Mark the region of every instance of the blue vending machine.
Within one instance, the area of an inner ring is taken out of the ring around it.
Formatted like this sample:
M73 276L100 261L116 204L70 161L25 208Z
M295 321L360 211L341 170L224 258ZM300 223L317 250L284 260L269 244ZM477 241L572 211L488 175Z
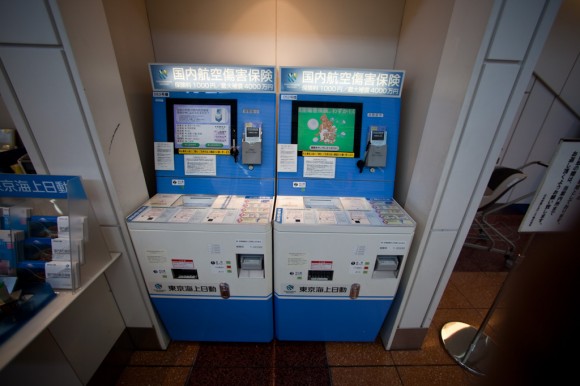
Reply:
M151 300L170 336L173 340L210 341L267 342L273 340L272 217L274 208L276 120L275 68L260 66L229 66L190 64L150 64L150 70L153 87L153 108L157 193L127 217L127 223Z
M375 341L396 293L415 230L415 222L393 198L400 113L401 93L404 77L404 71L282 67L280 71L280 92L278 126L277 192L274 219L274 300L276 337L280 340L309 341Z

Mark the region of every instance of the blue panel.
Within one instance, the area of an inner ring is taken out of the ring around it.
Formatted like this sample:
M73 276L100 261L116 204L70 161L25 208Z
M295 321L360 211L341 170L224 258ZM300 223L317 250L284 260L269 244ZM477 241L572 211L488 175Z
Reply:
M270 66L250 66L194 64L157 64L149 64L152 85L154 90L160 90L221 91L237 91L244 90L250 92L274 92L276 83L275 74L275 68Z
M360 149L360 158L337 158L335 176L334 180L326 179L310 184L311 178L303 178L303 157L298 157L297 173L280 172L277 176L278 178L277 195L345 195L344 188L335 189L337 186L341 187L345 184L353 184L356 188L356 192L348 192L348 195L353 196L392 198L395 178L400 119L400 110L401 102L399 98L362 97L350 96L319 95L295 95L293 99L303 101L346 102L357 102L363 104L362 130ZM386 168L375 168L373 173L369 168L363 168L362 174L357 166L357 161L363 160L368 140L369 126L386 126L387 136L387 153ZM292 140L292 99L286 99L289 95L282 95L279 106L278 143L283 144L290 144ZM307 181L307 188L299 192L292 186L291 181ZM381 183L385 189L377 195L377 189L381 190ZM312 190L307 189L312 185Z
M256 342L269 342L273 340L273 312L272 299L262 300L210 299L156 298L151 299L172 340L189 341Z
M184 184L183 186L173 184L174 177L169 177L157 176L157 190L166 194L191 194L193 191L196 194L212 194L259 196L274 197L275 179L235 179L192 177L181 178Z
M277 182L278 195L285 196L328 196L326 195L337 196L346 195L350 196L363 197L370 199L377 198L392 198L394 191L394 181L364 181L364 182L353 180L332 180L304 178L299 177L290 179L284 178L279 178ZM297 181L306 181L306 188L297 188L292 185Z
M389 70L351 69L332 69L312 67L280 67L280 93L316 94L365 95L400 98L405 71Z
M36 198L49 199L47 198L62 199L72 198L81 200L87 198L80 177L76 176L42 175L2 174L0 181L0 197L15 197Z
M0 344L4 343L8 339L31 319L41 310L57 296L49 283L23 283L19 281L23 294L31 294L30 298L25 302L20 303L12 309L10 314L5 317L0 318Z
M392 301L388 300L383 301L375 300L352 299L338 300L312 299L283 299L276 296L274 303L276 338L280 340L303 341L347 341L370 342L375 340L391 305Z

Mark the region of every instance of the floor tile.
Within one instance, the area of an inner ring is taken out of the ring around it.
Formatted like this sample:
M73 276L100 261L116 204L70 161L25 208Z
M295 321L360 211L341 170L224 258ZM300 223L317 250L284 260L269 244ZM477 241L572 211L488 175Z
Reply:
M381 367L332 367L331 370L332 386L401 386L403 385L395 367L379 366Z
M455 272L451 275L450 280L456 287L460 293L466 297L473 308L489 308L493 302L502 283L505 278L506 274L501 272L481 274L480 272Z
M275 386L331 386L333 386L331 380L328 367L277 367L275 370Z
M184 386L189 376L190 368L188 367L154 367L130 366L124 370L115 386Z
M129 366L191 366L195 362L199 347L199 343L193 342L186 342L172 341L166 350L140 351L136 351L131 355Z
M449 281L442 297L438 306L438 308L473 308L469 302L465 296L461 293L453 283L454 282Z
M462 386L476 385L480 381L477 376L472 374L456 365L449 365L445 366L401 366L396 368L402 380L402 384L405 386Z
M273 364L273 353L274 343L215 343L205 342L200 344L199 352L195 363L195 367L210 367L214 368L223 367L231 367L242 368L246 367L257 368L270 368Z
M460 272L506 272L510 270L506 264L506 259L503 254L491 252L484 250L477 249L465 246L461 251L453 271Z
M273 385L273 379L274 377L272 368L259 368L245 367L241 368L223 367L218 368L212 367L194 367L191 372L190 378L186 386L250 386L265 385L263 386Z
M326 342L326 353L329 366L380 366L393 365L393 360L389 351L386 350L380 341L369 343L335 342Z
M504 323L506 317L509 317L510 313L506 308L496 308L491 315L488 324L492 330L494 330L497 334ZM478 309L477 311L482 315L482 319L486 316L489 310L487 309Z
M275 346L275 368L294 367L304 368L307 367L326 367L327 365L326 347L324 342L294 342L276 341Z

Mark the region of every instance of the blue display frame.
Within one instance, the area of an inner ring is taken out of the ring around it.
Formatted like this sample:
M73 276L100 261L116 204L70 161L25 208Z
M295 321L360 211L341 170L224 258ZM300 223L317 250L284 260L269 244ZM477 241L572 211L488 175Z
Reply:
M336 170L334 179L303 177L304 167L304 157L298 156L296 172L277 172L277 195L319 196L328 195L340 195L347 191L349 196L358 196L370 198L393 198L399 134L401 99L369 96L351 96L312 94L281 94L279 105L278 144L292 144L292 104L293 100L308 101L335 102L357 102L363 104L362 128L359 158L336 158ZM368 140L368 133L370 126L386 126L387 134L387 159L385 168L363 168L362 173L357 165L358 160L363 160ZM305 182L306 187L297 186L296 182Z
M168 142L168 131L166 113L166 105L168 98L177 99L199 99L214 100L233 99L237 100L237 123L235 140L240 152L243 132L245 122L253 122L258 121L262 123L262 164L253 166L252 170L241 162L241 154L239 154L236 163L232 155L216 155L216 176L201 176L185 175L185 154L174 154L174 170L156 170L157 193L188 194L234 194L262 196L273 196L275 192L276 138L276 98L275 94L265 93L219 93L179 92L173 91L161 93L153 97L154 142Z
M237 124L232 129L232 137L239 152L236 158L225 151L204 151L196 152L193 148L189 154L173 154L173 170L162 170L170 167L158 167L156 158L156 172L157 193L172 194L224 194L258 196L275 196L276 140L276 70L274 66L152 63L149 66L153 95L152 99L154 140L156 148L160 144L169 142L168 128L166 105L168 100L179 99L187 100L191 99L203 100L209 103L213 100L235 100L237 105ZM247 165L242 163L241 147L245 123L253 123L260 122L262 130L261 164L257 165ZM215 158L215 173L186 174L185 159L191 154L209 155Z

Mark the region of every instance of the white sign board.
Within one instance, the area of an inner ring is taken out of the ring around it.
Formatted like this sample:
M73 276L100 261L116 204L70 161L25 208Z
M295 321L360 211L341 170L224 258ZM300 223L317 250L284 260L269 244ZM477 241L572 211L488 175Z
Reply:
M547 232L566 231L572 229L580 219L580 139L562 139L531 204L528 209L519 229L520 232Z

